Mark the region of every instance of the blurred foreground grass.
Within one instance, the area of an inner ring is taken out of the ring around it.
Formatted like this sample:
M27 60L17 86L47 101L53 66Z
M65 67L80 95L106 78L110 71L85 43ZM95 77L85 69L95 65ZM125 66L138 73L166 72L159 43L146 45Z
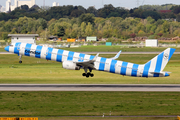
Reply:
M72 116L100 116L104 113L106 117L111 113L112 116L116 115L120 116L135 115L179 115L180 97L178 92L52 92L0 92L0 116L37 116L41 117Z

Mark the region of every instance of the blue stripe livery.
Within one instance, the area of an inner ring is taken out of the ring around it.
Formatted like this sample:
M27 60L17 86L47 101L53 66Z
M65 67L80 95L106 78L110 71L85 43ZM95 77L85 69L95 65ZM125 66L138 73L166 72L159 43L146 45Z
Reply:
M111 63L110 67L110 71L111 73L115 73L115 71L117 60L112 60Z
M26 56L30 56L30 52L32 44L28 44L27 42L25 49L25 54Z
M72 61L73 60L74 52L69 52L67 60L70 61Z
M54 49L54 51L53 52L53 48L45 47L37 45L32 48L32 44L26 43L22 43L18 42L6 47L5 48L6 51L20 55L20 61L22 55L20 54L24 54L25 56L29 56L31 55L32 57L41 58L49 60L53 60L58 62L62 62L63 59L63 65L62 63L63 68L68 69L74 70L78 70L82 68L87 72L82 75L86 74L89 78L89 74L91 77L95 75L91 75L92 70L94 70L105 71L105 67L106 67L106 71L109 72L118 74L131 76L136 77L164 77L169 76L168 72L163 72L163 70L172 56L175 51L176 50L172 48L168 48L158 55L145 64L138 65L138 64L131 63L120 61L114 60L118 57L108 58L98 57L99 53L95 56L91 55L90 56L82 53L78 53L76 54L80 56L75 56L75 52L60 50L62 49ZM88 69L89 71L91 73L88 73ZM86 58L85 62L84 58ZM120 71L119 73L117 72Z
M57 55L56 61L61 62L62 62L62 57L64 50L59 49Z
M78 62L83 62L84 60L85 54L80 53L79 56Z
M46 58L47 60L51 60L51 56L52 54L53 48L48 48L46 52Z
M21 43L16 43L14 49L14 53L18 54L19 56L19 52Z
M41 56L41 54L42 46L40 46L38 45L36 49L37 52L40 52L40 54L35 54L36 59L37 58L40 58Z
M96 56L92 56L91 54L90 59L91 60Z
M99 68L100 71L104 71L105 66L106 58L101 58Z
M149 69L150 69L151 61L150 61L146 64L145 65L142 77L148 77Z
M172 48L170 50L168 61L169 61L176 49Z
M121 68L121 73L119 74L126 75L126 71L128 63L127 62L123 62Z
M133 77L137 76L138 69L139 65L135 64L134 64L132 68L131 76L135 76Z

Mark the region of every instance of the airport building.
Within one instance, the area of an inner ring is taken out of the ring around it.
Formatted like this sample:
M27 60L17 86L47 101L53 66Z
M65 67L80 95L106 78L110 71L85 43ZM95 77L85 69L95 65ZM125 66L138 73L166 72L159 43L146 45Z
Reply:
M147 39L145 42L145 46L148 47L158 47L158 40L156 39Z
M37 34L8 34L8 37L11 37L11 45L13 43L20 42L34 44L36 44L35 36L36 37L40 36Z

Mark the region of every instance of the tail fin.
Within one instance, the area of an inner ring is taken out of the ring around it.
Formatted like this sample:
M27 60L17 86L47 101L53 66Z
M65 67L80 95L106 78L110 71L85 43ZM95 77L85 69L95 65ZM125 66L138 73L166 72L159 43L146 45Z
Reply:
M162 72L165 67L172 56L176 49L172 48L168 48L161 53L145 64L145 67L149 67L149 72L158 72L156 73Z

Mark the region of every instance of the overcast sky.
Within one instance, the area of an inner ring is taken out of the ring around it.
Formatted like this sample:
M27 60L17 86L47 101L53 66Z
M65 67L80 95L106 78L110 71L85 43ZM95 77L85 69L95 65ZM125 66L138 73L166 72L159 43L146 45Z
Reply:
M98 9L103 7L103 4L111 4L115 7L120 7L118 6L128 8L134 8L138 6L138 4L140 5L144 4L142 5L148 4L151 5L155 5L170 4L170 3L180 5L180 0L46 0L45 1L45 6L52 6L53 1L54 2L57 2L61 5L59 6L66 5L80 5L86 8L88 8L90 6L94 6ZM43 2L44 0L36 0L36 4L39 6L43 6ZM0 5L5 6L6 0L0 0ZM22 1L29 1L27 0L19 0ZM15 0L11 0L13 1ZM142 2L144 1L144 3Z

